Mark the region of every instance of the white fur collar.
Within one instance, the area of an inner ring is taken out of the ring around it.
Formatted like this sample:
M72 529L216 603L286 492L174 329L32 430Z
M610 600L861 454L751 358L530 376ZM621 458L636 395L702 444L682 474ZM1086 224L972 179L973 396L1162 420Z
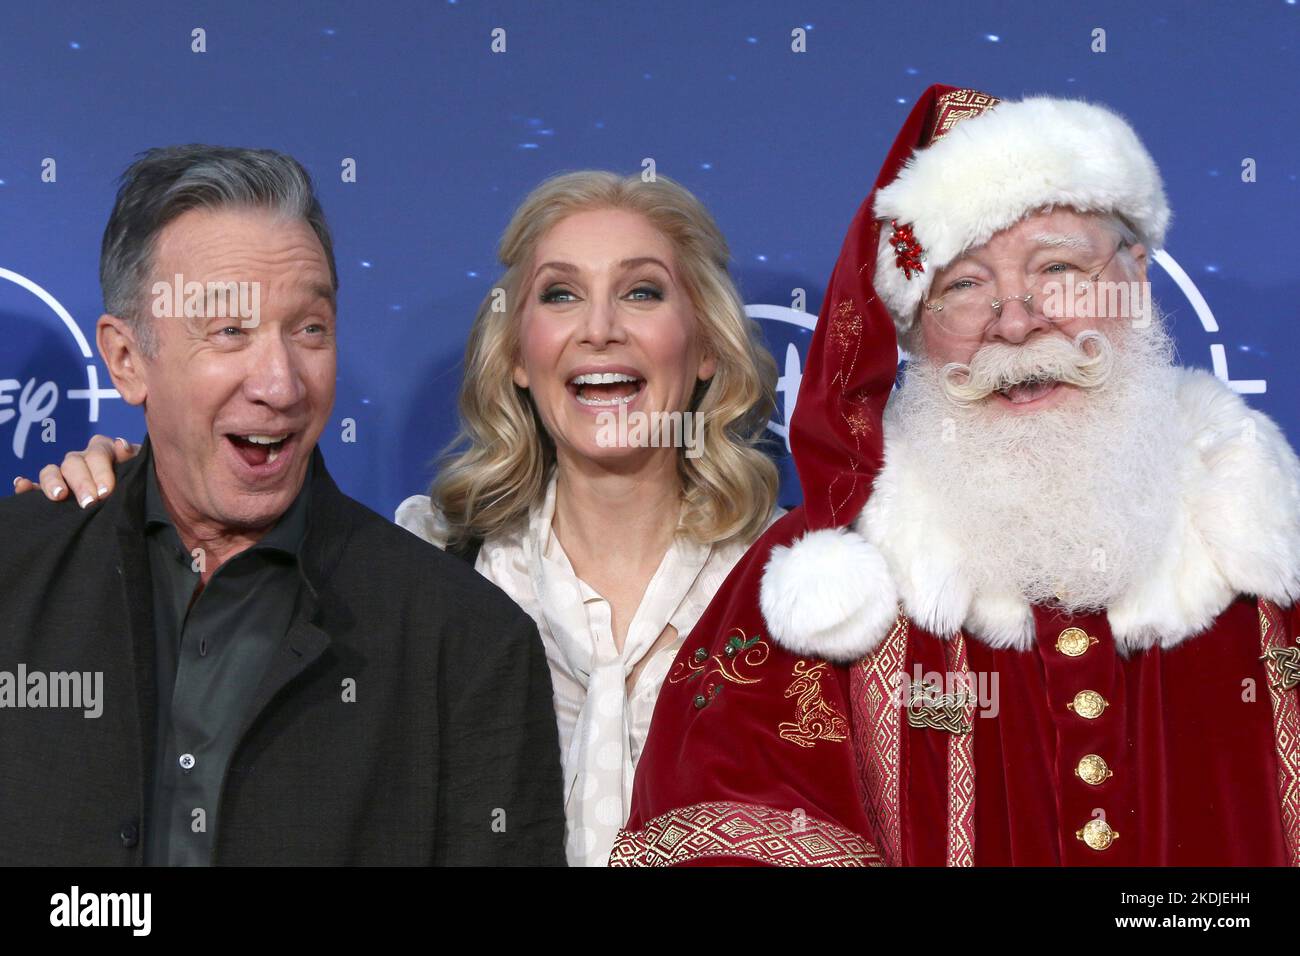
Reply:
M1107 610L1117 647L1126 654L1157 645L1167 648L1207 629L1237 595L1249 593L1287 606L1300 597L1300 463L1276 424L1207 372L1179 370L1176 404L1191 437L1173 501L1177 512L1161 563ZM873 650L887 633L896 601L910 619L930 633L945 636L960 630L994 647L1032 647L1034 623L1029 604L1017 594L975 594L962 576L954 545L936 521L924 470L903 443L887 436L885 464L875 482L871 498L853 526L858 535L837 530L813 532L786 548L775 548L762 582L761 605L774 638L789 649L847 662Z

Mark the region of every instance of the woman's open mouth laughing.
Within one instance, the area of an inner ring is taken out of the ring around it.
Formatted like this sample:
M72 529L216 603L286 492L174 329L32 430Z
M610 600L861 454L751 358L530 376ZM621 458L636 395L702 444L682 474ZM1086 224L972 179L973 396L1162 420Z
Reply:
M575 398L579 405L592 410L614 410L623 405L629 405L643 392L646 380L635 369L607 369L598 371L585 370L571 376L566 383L567 389Z

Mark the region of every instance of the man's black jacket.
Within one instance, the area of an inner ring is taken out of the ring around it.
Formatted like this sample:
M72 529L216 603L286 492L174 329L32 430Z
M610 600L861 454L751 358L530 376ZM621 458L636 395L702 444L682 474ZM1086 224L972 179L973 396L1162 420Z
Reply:
M295 618L261 685L221 791L214 864L564 864L562 786L550 676L535 625L506 595L462 562L399 528L338 491L317 451L301 568L304 581ZM0 707L0 864L125 865L140 864L150 822L143 817L153 759L156 698L150 570L143 528L148 444L140 455L118 468L118 488L109 499L84 511L70 501L51 503L36 491L0 501L0 673L103 672L103 715L88 719L81 708Z

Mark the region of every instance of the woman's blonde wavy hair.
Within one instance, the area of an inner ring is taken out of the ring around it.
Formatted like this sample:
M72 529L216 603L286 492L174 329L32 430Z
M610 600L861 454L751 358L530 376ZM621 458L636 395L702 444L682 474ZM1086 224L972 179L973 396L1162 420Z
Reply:
M679 275L695 311L703 348L717 359L713 378L698 383L689 409L702 415L702 451L690 459L679 448L677 462L684 500L679 531L704 544L735 539L749 543L763 530L775 505L778 481L774 464L757 446L774 405L777 369L728 272L729 251L725 239L708 211L688 190L662 176L652 181L595 170L556 175L540 184L518 207L500 242L498 254L506 273L480 304L467 344L459 403L460 431L443 455L430 495L448 524L450 546L475 538L487 538L511 528L542 500L555 462L555 450L528 392L515 384L512 377L519 350L518 317L534 253L542 237L560 221L575 212L608 208L640 213L673 244Z

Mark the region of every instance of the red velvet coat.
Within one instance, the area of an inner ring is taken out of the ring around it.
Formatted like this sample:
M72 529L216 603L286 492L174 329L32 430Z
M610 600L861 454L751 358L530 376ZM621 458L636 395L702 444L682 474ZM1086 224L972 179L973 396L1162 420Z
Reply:
M1067 617L1036 607L1037 643L1031 650L996 650L971 638L941 641L901 618L878 650L852 665L840 666L784 650L747 616L739 593L728 591L729 600L712 607L684 645L664 686L637 773L631 814L610 865L773 863L789 865L917 864L922 865L1283 865L1300 861L1300 693L1295 686L1297 614L1244 596L1231 604L1209 630L1167 650L1157 647L1126 658L1118 654L1105 615ZM985 684L963 708L907 707L917 666L921 672L985 674ZM732 575L737 585L753 578L745 564L765 557L767 541L787 540L799 531L802 515L797 509L777 524ZM1103 818L1116 835L1104 849L1092 848L1078 833L1093 818ZM1066 627L1080 628L1090 639L1083 654L1071 658L1055 646ZM1089 754L1102 757L1111 775L1092 785L1075 772ZM1107 701L1098 717L1085 717L1068 705L1085 689ZM910 726L925 712L932 722L951 716L954 727ZM742 611L728 627L726 610ZM1284 651L1261 661L1269 648Z

